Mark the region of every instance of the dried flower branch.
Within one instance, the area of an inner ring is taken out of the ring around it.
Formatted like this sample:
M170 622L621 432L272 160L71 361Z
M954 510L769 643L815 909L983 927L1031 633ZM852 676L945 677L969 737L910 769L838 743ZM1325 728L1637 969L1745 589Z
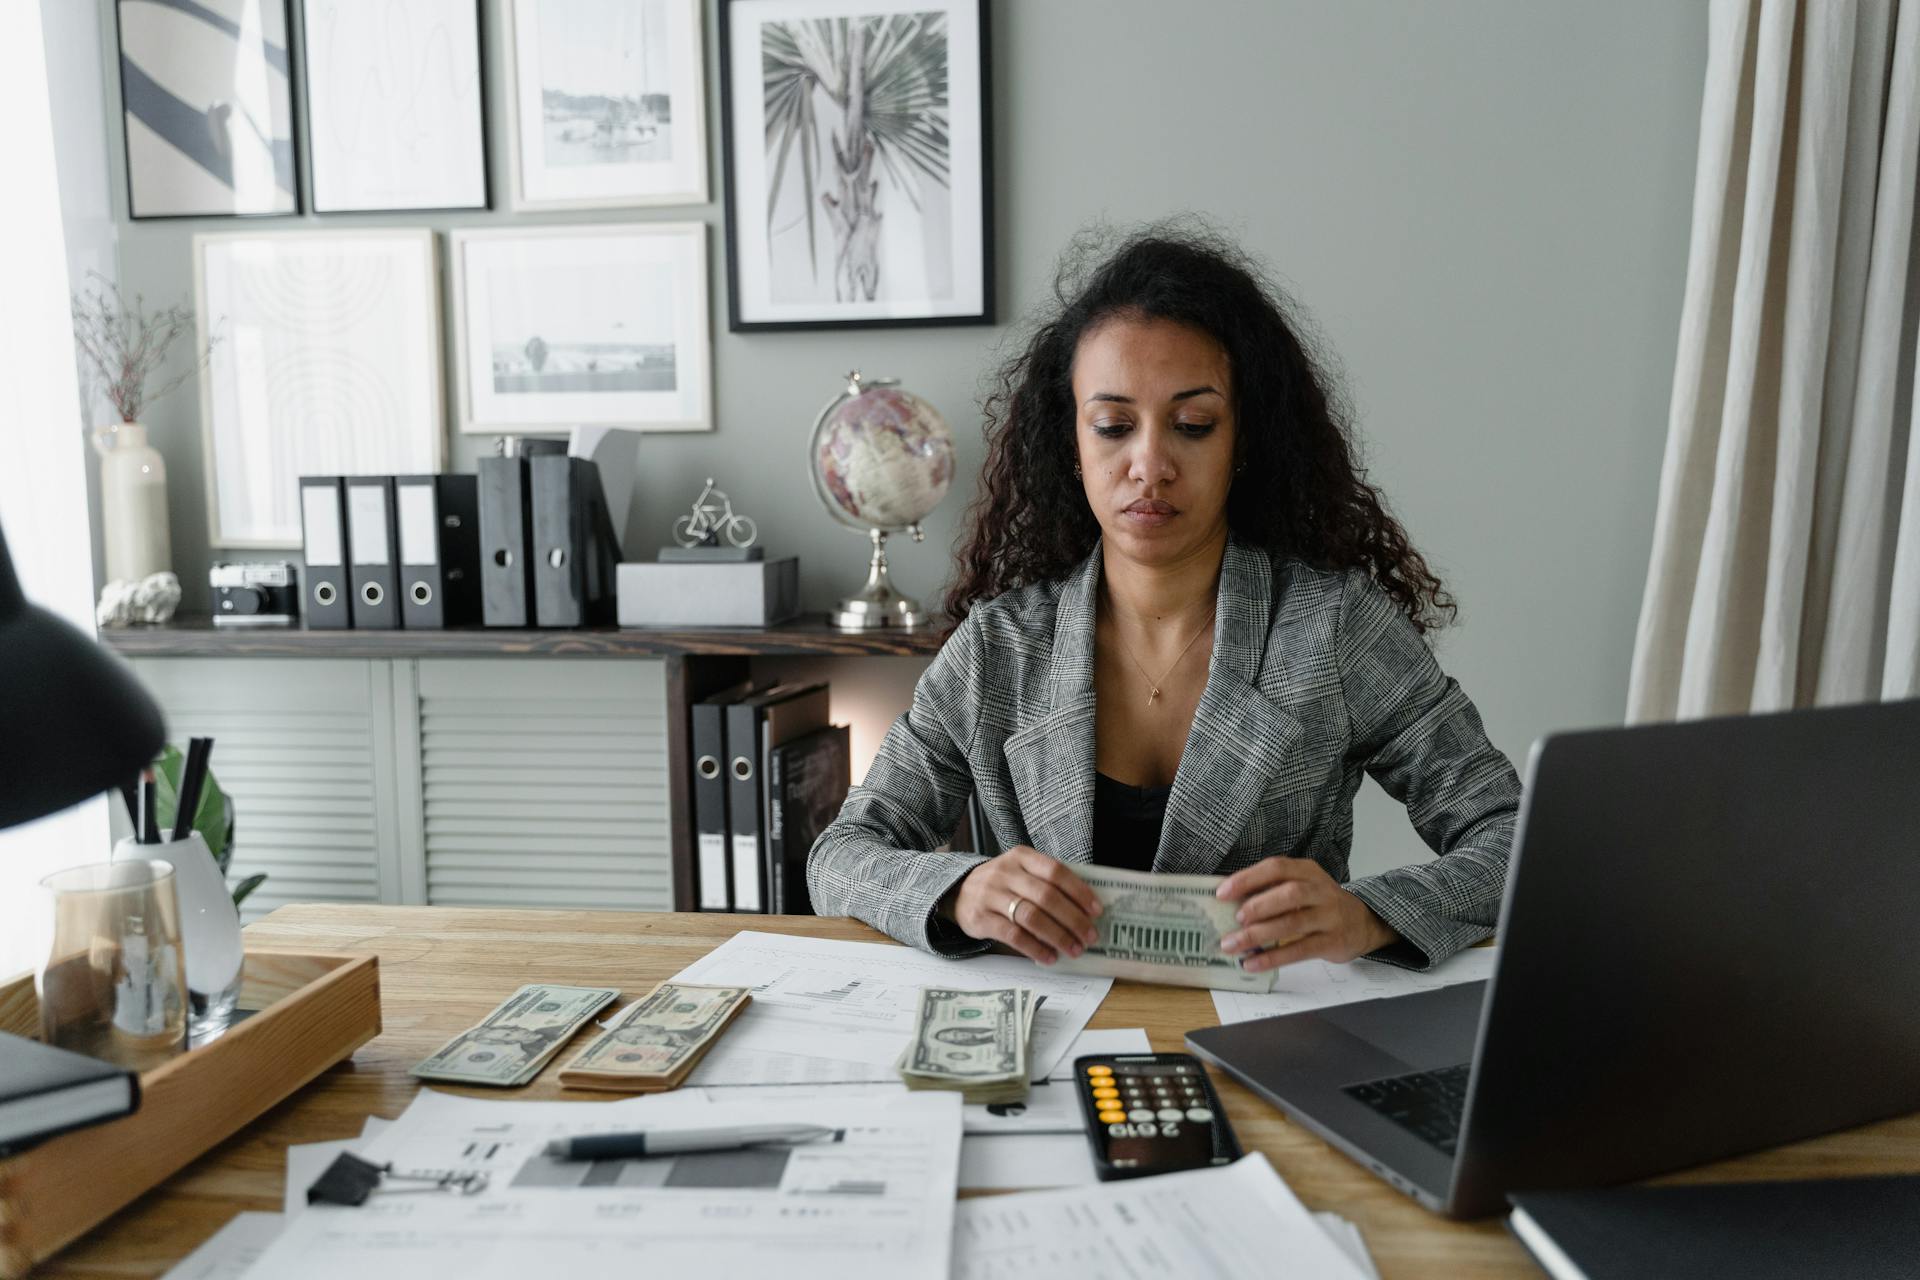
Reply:
M179 387L206 365L217 337L212 337L190 365L154 387L148 385L159 373L173 344L193 330L193 310L179 305L148 313L141 294L128 306L115 284L96 272L89 272L90 289L72 296L72 311L75 345L82 359L83 390L90 401L95 389L112 404L124 423L137 421L143 409Z

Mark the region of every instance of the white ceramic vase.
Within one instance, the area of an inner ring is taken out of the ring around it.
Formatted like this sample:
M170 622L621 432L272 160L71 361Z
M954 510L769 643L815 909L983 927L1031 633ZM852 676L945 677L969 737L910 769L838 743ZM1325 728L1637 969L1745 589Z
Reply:
M149 444L144 424L123 422L93 431L92 442L101 459L101 504L106 580L138 582L155 573L171 571L171 558L165 466L161 454Z
M192 830L182 839L141 845L128 836L116 844L114 860L163 861L172 864L180 912L181 932L190 1002L189 1037L200 1038L225 1027L236 1004L240 990L243 949L239 917L226 882L201 833Z

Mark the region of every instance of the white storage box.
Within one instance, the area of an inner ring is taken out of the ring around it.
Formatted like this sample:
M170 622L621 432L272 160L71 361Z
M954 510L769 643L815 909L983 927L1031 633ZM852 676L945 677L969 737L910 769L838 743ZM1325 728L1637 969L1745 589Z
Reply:
M617 566L617 618L622 627L696 628L701 627L771 627L798 613L798 558L789 557L753 562L634 562Z

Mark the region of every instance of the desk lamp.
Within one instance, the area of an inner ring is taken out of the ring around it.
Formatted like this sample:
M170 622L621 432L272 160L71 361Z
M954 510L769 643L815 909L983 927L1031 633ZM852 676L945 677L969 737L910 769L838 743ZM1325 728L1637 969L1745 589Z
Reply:
M161 750L165 732L161 712L126 664L76 627L26 600L0 529L0 830L67 808L136 776Z

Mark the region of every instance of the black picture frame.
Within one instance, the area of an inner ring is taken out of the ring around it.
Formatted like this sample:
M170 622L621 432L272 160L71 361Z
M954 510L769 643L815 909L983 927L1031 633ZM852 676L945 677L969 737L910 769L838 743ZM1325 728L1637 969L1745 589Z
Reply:
M295 0L290 7L297 14L300 76L300 124L307 162L305 173L308 211L317 215L381 213L489 212L497 207L491 154L492 140L488 124L487 77L486 70L490 36L487 0L472 0L474 16L476 112L480 162L481 200L476 204L389 205L378 207L327 208L321 204L320 158L312 140L317 118L312 106L311 41L307 26L308 11L313 0Z
M115 0L113 7L123 169L129 220L158 222L208 218L243 219L295 217L303 211L303 174L300 158L300 94L295 91L292 0L262 0L269 7L277 5L285 38L282 73L288 126L285 143L290 202L289 208L253 209L207 207L174 209L166 212L141 212L139 183L134 162L134 107L130 105L130 87L141 102L151 102L155 121L142 120L142 127L185 130L179 135L185 164L193 164L192 153L202 150L204 128L197 128L203 115L172 94L158 88L157 82L132 60L126 42L126 10L128 3L142 4L142 8L180 15L177 20L203 20L229 34L234 24L201 7L150 3L145 0Z
M733 70L734 9L750 7L767 0L719 0L718 17L721 120L726 192L724 209L729 331L734 333L834 329L917 328L994 324L996 320L991 72L992 50L988 0L974 0L971 16L977 27L979 176L979 308L962 313L894 316L823 316L819 318L743 319L742 290L742 224L739 206L742 190L736 134L735 81ZM864 6L857 0L816 0L821 17L860 14ZM960 74L949 66L948 110L952 105L951 86ZM968 7L962 2L942 5L957 13ZM830 143L822 152L831 154Z

